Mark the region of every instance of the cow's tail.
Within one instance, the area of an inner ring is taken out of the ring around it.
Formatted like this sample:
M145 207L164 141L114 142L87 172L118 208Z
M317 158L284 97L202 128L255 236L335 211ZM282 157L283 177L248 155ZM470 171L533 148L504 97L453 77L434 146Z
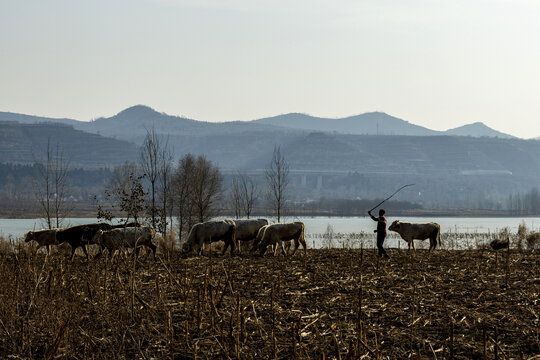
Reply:
M441 234L440 225L437 226L437 230L438 234L437 235L437 239L439 247L442 247L441 236Z
M232 226L232 231L231 238L232 244L231 251L231 255L233 255L233 252L238 253L239 253L239 245L236 238L237 227L235 222L231 220Z
M187 240L186 240L182 246L182 247L184 254L186 254L190 253L194 250L193 247L196 246L197 248L197 253L202 247L202 240L196 238L196 226L198 225L193 225L195 226L192 226L188 234Z
M302 221L301 233L299 239L299 240L302 245L304 249L304 255L308 254L307 253L307 244L305 238L305 225Z

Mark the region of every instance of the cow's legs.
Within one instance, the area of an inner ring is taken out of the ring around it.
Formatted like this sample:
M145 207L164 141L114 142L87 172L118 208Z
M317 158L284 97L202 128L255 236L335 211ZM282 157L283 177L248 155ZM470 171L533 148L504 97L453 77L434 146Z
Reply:
M431 250L431 249L435 249L437 246L437 233L436 233L431 236L433 237L430 237L430 252Z
M156 258L156 253L157 247L153 244L151 243L147 246L152 250L154 259Z
M304 252L304 255L307 255L307 246L304 236L302 236L299 238L299 242L302 244Z
M281 249L284 256L287 257L287 252L285 250L283 242L281 239L278 240L279 246Z
M292 257L295 254L298 249L300 244L298 239L294 239L294 249L291 255Z
M73 260L75 253L76 249L76 245L71 245L70 243L72 251L71 254L70 260L73 261Z
M230 245L228 241L225 241L225 245L223 251L222 250L222 255L224 255L229 247L229 245ZM232 249L234 248L232 244L231 245L231 255L232 253Z
M87 244L83 244L82 246L81 244L81 247L86 257L87 261L89 261L89 252L87 246L88 246Z

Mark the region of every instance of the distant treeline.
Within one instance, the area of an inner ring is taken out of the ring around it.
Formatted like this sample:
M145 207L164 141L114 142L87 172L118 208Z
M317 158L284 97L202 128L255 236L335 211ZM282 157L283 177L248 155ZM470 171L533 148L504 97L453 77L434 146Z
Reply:
M507 208L512 214L519 215L536 215L540 214L540 192L537 188L533 188L533 189L525 193L521 194L509 194L507 202Z
M18 200L35 199L34 182L38 171L36 165L24 165L8 163L0 163L0 199L3 201L4 207L6 202ZM68 183L70 195L74 201L88 201L92 200L95 194L102 194L106 183L112 175L111 170L106 168L94 169L70 168L68 172Z
M462 186L463 179L452 177L446 178L444 184L440 178L431 178L422 179L418 176L407 175L400 178L403 183L417 183L414 187L408 188L399 194L398 198L406 201L389 201L382 207L391 212L406 213L431 209L462 209L503 212L509 215L540 215L540 190L527 188L523 181L514 177L507 177L505 181L490 181L485 177L470 177L469 186ZM365 175L352 173L342 177L325 177L323 185L333 190L318 198L308 189L300 186L297 179L293 178L291 185L291 196L285 209L288 215L324 215L347 216L362 215L380 200L372 196L375 188L378 193L389 194L394 190L398 181L397 176L385 175ZM37 169L35 165L25 165L9 163L0 163L0 212L6 216L30 216L35 199L34 183ZM68 178L69 200L72 204L73 216L87 215L95 212L95 197L99 198L103 196L107 184L113 175L113 170L106 168L94 169L70 168ZM267 213L263 193L255 204L253 212L262 215ZM229 215L234 212L228 208L228 196L225 196L224 202L221 206L223 215ZM230 176L225 176L224 192L229 193ZM261 188L265 187L263 177L259 176L256 180ZM483 191L476 190L479 184L483 184ZM524 191L515 191L517 183ZM510 189L507 193L503 194L504 188ZM360 194L362 199L353 199ZM418 189L423 189L420 196Z
M341 215L346 216L363 215L374 206L384 199L374 199L370 200L366 199L336 199L322 198L319 200L304 203L301 207L296 208L309 213L309 211L318 212L329 212L333 215ZM404 201L389 201L380 206L387 211L401 211L421 209L420 205Z

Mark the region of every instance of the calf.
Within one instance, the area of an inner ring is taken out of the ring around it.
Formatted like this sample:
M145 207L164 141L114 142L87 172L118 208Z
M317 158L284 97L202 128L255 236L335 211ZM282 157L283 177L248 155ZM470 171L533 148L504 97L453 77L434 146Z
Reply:
M402 238L408 243L408 247L410 251L411 243L415 252L414 239L421 240L430 239L430 246L429 251L436 248L438 239L439 244L441 244L440 229L440 225L434 222L426 223L415 223L403 222L396 220L390 225L389 230L399 233Z
M50 252L50 246L59 244L56 237L58 229L44 229L46 230L30 231L25 234L24 242L29 242L33 240L38 243L38 249L43 246L47 246L47 254L51 253Z
M151 227L127 227L123 228L117 228L109 230L98 230L93 238L93 242L109 250L109 253L112 258L114 252L122 248L135 248L137 255L141 246L146 246L151 249L155 258L157 248L152 242L155 235L155 230Z

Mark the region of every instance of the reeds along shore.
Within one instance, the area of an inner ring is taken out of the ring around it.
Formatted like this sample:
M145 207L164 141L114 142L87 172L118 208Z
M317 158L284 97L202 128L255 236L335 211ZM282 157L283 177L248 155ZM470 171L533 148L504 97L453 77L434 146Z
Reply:
M0 356L31 359L74 358L112 359L159 358L308 359L402 359L407 358L438 359L526 359L540 353L540 254L536 251L438 250L429 254L423 249L413 255L404 250L390 249L391 260L378 259L375 250L356 249L309 250L306 257L299 254L292 258L275 257L221 256L216 253L184 259L177 253L159 252L157 262L150 256L120 256L114 261L101 257L88 262L80 255L72 262L61 247L48 257L26 244L3 244L0 252Z

